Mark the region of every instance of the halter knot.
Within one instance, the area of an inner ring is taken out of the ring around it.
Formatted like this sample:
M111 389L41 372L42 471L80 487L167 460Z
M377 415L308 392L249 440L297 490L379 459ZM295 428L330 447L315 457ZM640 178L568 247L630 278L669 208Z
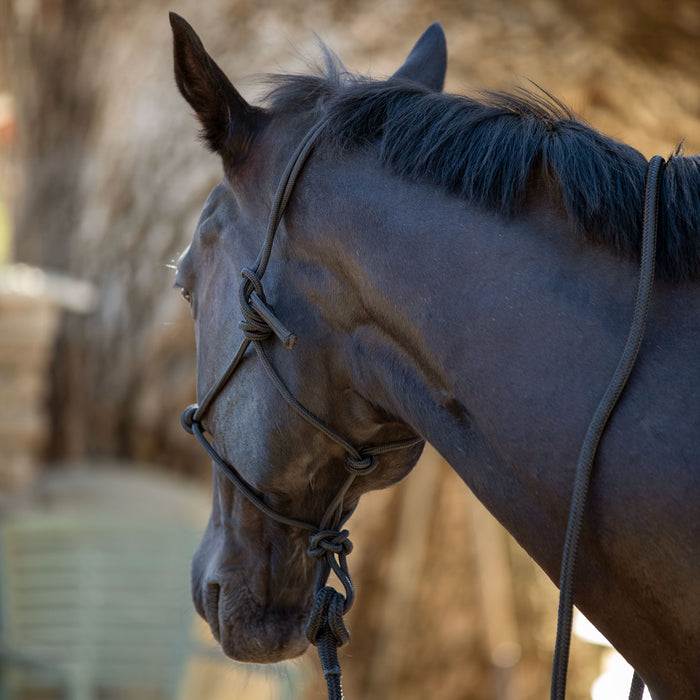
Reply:
M242 274L243 280L239 289L239 301L244 319L239 323L239 327L243 332L246 338L251 341L262 341L272 336L272 330L262 315L252 307L252 294L256 294L262 303L266 303L261 281L256 273L249 268L242 268Z
M348 554L352 551L353 547L352 543L349 539L349 531L345 529L341 531L333 530L320 530L309 537L309 546L307 551L310 557L318 559L328 554L335 555Z
M281 341L286 349L292 350L297 339L295 334L286 329L276 316L273 311L267 304L260 277L255 271L249 268L242 268L242 274L243 280L239 289L239 301L244 320L239 323L239 327L243 332L247 340L254 342L260 342L275 334Z
M349 452L345 452L345 466L346 470L355 475L366 475L373 471L378 466L378 459L377 455L365 454L358 450L357 457Z
M329 586L325 586L317 592L306 628L306 636L312 644L318 645L326 636L330 636L330 641L336 646L341 646L349 642L350 634L343 620L345 599L342 594ZM336 672L335 669L324 669L325 674ZM336 673L340 674L339 666Z

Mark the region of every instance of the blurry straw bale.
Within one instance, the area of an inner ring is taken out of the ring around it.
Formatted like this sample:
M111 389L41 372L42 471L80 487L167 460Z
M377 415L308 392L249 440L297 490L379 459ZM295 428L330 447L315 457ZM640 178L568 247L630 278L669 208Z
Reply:
M19 264L0 266L0 491L26 485L32 481L38 470L49 432L49 416L45 406L55 339L63 310L83 314L91 312L95 305L95 294L92 285L64 276Z

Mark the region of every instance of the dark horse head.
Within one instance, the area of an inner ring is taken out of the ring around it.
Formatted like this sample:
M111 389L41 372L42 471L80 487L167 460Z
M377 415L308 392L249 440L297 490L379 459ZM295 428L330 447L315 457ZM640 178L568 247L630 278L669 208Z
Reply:
M208 199L191 245L178 262L177 283L192 306L198 353L197 383L201 394L216 383L240 341L238 295L241 268L252 265L260 248L274 193L287 160L309 127L319 118L311 102L292 111L258 108L246 103L205 50L191 27L181 18L172 15L176 81L182 93L197 113L207 145L222 157L225 178ZM314 563L307 555L308 533L265 517L215 469L212 516L193 564L194 603L229 656L244 661L269 662L297 656L308 646L304 632L312 598ZM292 354L271 346L269 353L289 389L300 403L339 431L353 445L382 444L415 436L408 426L357 390L357 364L352 359L355 341L350 330L355 321L342 304L340 280L319 280L320 262L306 256L290 264L281 240L267 274L265 293L284 323L302 331ZM267 505L290 517L319 522L345 477L345 450L289 409L255 358L246 356L234 376L208 408L204 423L219 452L262 497ZM438 25L430 27L392 79L432 90L442 90L446 64L444 36ZM363 492L395 484L416 464L423 442L415 446L381 456L381 468L353 483L343 500L344 515L352 510ZM332 71L343 71L337 60L329 57ZM317 213L322 214L328 202L316 202Z
M241 660L269 662L302 653L316 573L304 524L342 523L365 491L385 487L404 477L416 463L424 439L433 444L479 498L555 581L558 576L579 446L624 346L637 285L641 221L647 163L643 154L584 125L552 97L533 92L485 93L478 99L441 93L446 65L444 36L437 25L427 30L398 71L384 82L351 76L329 52L325 75L275 77L263 107L249 105L237 92L185 21L173 15L176 83L201 122L204 140L223 160L224 178L210 195L190 246L178 263L177 282L191 306L197 341L198 408L185 423L210 434L222 469L215 469L212 514L192 569L194 601L228 655ZM700 158L674 156L665 165L660 200L657 280L639 360L599 448L580 541L575 602L640 673L656 698L693 699L700 685L700 468L700 362ZM224 473L233 468L244 489L234 487ZM285 187L287 168L299 155L298 164ZM313 150L297 149L313 134ZM372 469L358 466L369 455Z

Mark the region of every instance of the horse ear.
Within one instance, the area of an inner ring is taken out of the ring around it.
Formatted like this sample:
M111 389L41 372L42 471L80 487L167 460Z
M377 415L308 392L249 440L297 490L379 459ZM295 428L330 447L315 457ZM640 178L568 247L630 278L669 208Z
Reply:
M444 84L447 62L447 51L445 34L440 24L436 21L424 32L415 45L404 64L391 77L411 81L437 91L442 91Z
M202 136L211 150L221 155L227 165L235 165L245 160L252 140L260 126L263 110L249 105L236 90L224 73L208 54L195 31L181 16L171 12L169 16L173 34L175 80L181 93L194 110L202 126Z

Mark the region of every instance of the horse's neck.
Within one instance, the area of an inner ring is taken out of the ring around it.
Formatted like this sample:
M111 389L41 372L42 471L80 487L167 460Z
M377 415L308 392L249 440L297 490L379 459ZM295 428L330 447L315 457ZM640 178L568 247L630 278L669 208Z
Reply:
M349 166L344 190L354 196L337 198L332 179L317 183L321 243L338 279L347 285L345 305L329 299L328 318L353 306L356 319L347 360L354 363L362 394L404 421L436 447L481 500L553 578L557 578L576 461L586 428L617 364L630 321L636 289L637 269L605 248L579 243L556 206L540 200L525 217L510 222L439 195L429 187L408 186L374 172L368 175ZM686 638L700 640L697 618L691 619L649 583L660 569L673 561L672 586L684 586L700 563L691 536L679 533L665 503L683 504L683 516L695 522L685 492L692 486L694 473L681 450L661 449L655 431L668 432L672 422L674 439L688 443L687 454L699 447L700 397L686 387L700 386L700 371L695 360L698 326L700 315L700 289L680 294L659 290L654 299L662 311L653 317L643 360L602 447L587 515L592 526L584 531L577 585L583 609L641 670L668 649L639 646L638 639L656 635L659 615L647 612L661 606L668 625L683 627ZM628 490L639 483L660 493L642 515L629 509ZM652 411L643 395L665 380L662 413ZM645 517L655 522L655 537L646 536ZM668 545L662 553L654 543L660 535ZM629 458L630 436L634 436L635 456ZM661 377L665 365L675 370ZM641 434L637 427L642 420L647 427Z
M378 322L355 331L367 365L357 375L373 378L368 390L384 393L375 399L411 425L435 446L482 500L553 575L557 567L558 549L541 545L541 533L562 531L571 480L570 476L587 419L608 378L601 371L599 392L591 392L591 377L572 369L572 353L579 353L583 326L590 322L586 312L576 319L566 304L552 302L555 286L570 286L570 294L576 295L576 281L557 279L556 244L550 252L543 246L547 228L532 221L514 224L453 204L450 214L436 212L430 202L417 202L381 239L366 262L374 269L366 281L363 303ZM598 326L590 329L590 347L606 348L607 332ZM629 297L620 311L607 309L613 326L626 319ZM600 354L614 369L615 355L603 349ZM602 289L598 300L591 300L592 307L605 305ZM545 479L550 488L539 489L537 481Z
M330 207L324 221L325 237L330 225L338 230L329 245L336 251L343 277L352 281L348 302L366 310L367 316L354 331L354 346L362 350L351 358L362 365L356 376L365 378L364 392L394 415L399 416L437 447L484 503L532 551L542 531L562 531L573 466L589 418L617 361L616 355L625 334L635 290L634 268L608 275L598 258L610 258L609 252L590 250L573 260L576 242L556 210L539 207L536 214L514 222L469 208L465 203L437 195L431 187L409 186L386 179L371 190L360 175L346 190L357 192L363 203L340 200L338 209ZM533 552L550 573L555 573L557 552L547 545L542 553ZM595 349L595 360L580 361L582 342ZM545 479L549 489L538 488L535 481ZM591 270L602 270L595 279Z

